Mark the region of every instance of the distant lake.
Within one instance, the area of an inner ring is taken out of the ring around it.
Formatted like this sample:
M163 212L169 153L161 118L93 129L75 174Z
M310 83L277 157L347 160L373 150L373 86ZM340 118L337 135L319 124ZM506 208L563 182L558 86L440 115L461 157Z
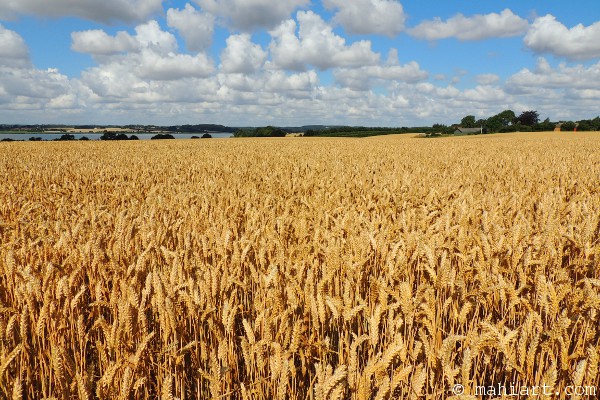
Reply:
M45 141L51 141L60 138L64 133L4 133L0 132L0 140L5 139L21 140L28 141L30 137L41 138ZM91 140L99 140L103 133L67 133L73 135L78 140L84 136ZM203 133L196 133L173 133L172 135L177 139L189 139L193 136L201 137ZM129 137L133 135L137 136L140 140L149 140L158 133L125 133ZM233 134L229 133L210 133L211 137L217 139L233 137Z

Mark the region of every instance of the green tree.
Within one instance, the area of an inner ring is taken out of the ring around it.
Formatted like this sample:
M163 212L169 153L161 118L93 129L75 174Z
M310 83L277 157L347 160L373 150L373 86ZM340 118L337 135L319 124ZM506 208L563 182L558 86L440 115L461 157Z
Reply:
M576 127L576 123L572 121L565 121L567 122L563 122L561 126L561 131L570 132L574 131Z
M286 132L281 129L272 126L269 126L265 127L256 129L256 136L267 137L282 137L286 136Z
M550 122L549 118L547 118L542 122L538 123L534 128L535 131L553 131L555 127L555 124L551 122Z
M515 113L511 110L505 110L500 113L493 116L487 119L486 124L487 129L491 132L495 132L506 131L508 127L514 123L515 119Z
M74 135L70 134L64 134L58 139L56 140L63 141L71 141L75 140L75 139Z
M286 136L287 133L282 129L271 126L262 127L253 129L241 129L235 132L234 133L234 137L281 137Z
M156 135L155 134L152 138L151 136L151 140L156 140L171 139L175 139L175 137L173 135L169 134L160 133Z
M595 130L593 128L592 121L590 120L582 120L578 122L577 130L580 131L591 131Z
M539 113L536 111L531 110L529 111L525 111L518 117L515 119L522 125L529 126L531 127L539 123Z
M496 115L496 116L504 127L508 126L514 123L516 116L516 114L511 110L504 110L504 111Z
M452 134L454 131L455 130L451 128L453 127L449 127L444 124L441 124L437 123L432 125L431 132L433 133Z
M476 121L475 116L471 115L467 115L469 116L465 116L461 121L461 126L465 128L472 128L476 127Z

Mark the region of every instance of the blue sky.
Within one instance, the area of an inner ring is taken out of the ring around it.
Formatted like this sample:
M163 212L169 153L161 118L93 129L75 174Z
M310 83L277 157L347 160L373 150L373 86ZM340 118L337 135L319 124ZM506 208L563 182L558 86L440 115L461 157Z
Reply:
M574 120L598 116L600 95L600 1L580 0L574 4L562 1L523 1L311 0L102 0L19 0L0 0L0 123L128 124L133 123L165 124L216 123L231 125L262 125L343 124L377 126L405 126L455 123L470 113L481 119L511 108L517 113L532 109L553 120Z

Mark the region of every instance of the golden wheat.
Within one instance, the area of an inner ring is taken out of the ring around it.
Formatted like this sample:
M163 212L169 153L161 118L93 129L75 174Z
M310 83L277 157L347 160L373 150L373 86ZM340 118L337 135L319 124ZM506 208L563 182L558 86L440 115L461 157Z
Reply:
M405 136L353 139L307 138L107 143L6 143L0 149L0 398L114 399L176 398L287 399L447 399L455 382L465 385L465 398L475 398L476 385L549 385L559 392L570 385L599 386L600 314L600 134L533 133L423 140Z

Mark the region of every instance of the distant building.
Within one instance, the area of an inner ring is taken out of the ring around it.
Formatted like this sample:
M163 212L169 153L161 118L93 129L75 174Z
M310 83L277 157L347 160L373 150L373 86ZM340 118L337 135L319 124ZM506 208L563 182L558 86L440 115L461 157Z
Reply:
M482 127L472 128L457 127L455 131L454 130L454 134L478 134L483 133L483 129Z

